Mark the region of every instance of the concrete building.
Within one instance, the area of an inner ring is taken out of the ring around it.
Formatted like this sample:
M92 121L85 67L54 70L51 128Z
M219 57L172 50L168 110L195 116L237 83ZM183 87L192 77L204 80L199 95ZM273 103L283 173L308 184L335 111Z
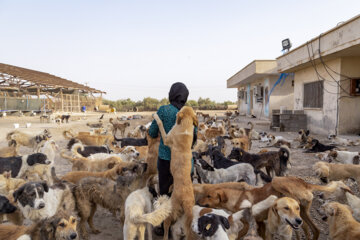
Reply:
M258 118L270 118L273 109L280 109L281 106L288 109L292 109L294 104L293 99L294 99L293 94L292 78L290 77L286 78L285 81L275 87L271 93L270 98L268 97L270 92L280 75L277 70L277 65L276 60L254 60L230 78L227 81L227 88L237 88L238 92L238 109L242 115L254 115Z
M314 133L323 134L335 133L338 134L352 134L360 132L360 15L359 15L341 24L300 46L277 58L277 67L279 72L284 73L294 73L294 81L293 110L304 110L307 116L308 129Z

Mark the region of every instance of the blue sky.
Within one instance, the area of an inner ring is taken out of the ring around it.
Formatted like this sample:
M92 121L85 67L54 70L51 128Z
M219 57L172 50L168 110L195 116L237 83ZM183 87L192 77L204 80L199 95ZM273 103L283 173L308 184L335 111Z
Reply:
M148 96L158 98L167 97L169 88L173 82L182 81L187 85L190 91L190 98L209 97L217 101L236 100L236 89L226 89L226 80L254 59L272 59L281 55L281 39L290 38L295 47L360 13L360 1L335 1L329 0L307 1L289 1L193 0L176 0L81 1L30 1L0 0L0 62L46 72L97 88L107 92L106 98L113 100L127 98L138 100Z

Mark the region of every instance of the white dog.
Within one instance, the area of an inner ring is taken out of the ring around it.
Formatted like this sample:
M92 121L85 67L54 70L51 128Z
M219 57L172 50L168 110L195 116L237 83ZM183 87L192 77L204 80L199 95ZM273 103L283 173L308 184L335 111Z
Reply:
M163 196L159 197L155 203L155 209L152 213L152 201L154 197L149 187L144 187L133 192L128 196L125 202L125 220L123 228L124 240L134 240L137 236L139 240L145 240L145 234L146 224L147 226L148 239L152 240L152 229L151 225L155 226L159 225L170 215L172 208L171 201L167 196Z

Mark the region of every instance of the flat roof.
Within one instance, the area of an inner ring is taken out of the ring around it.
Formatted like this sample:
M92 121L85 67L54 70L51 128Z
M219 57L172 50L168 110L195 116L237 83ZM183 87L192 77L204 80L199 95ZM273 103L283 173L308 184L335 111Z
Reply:
M258 78L263 77L275 75L278 75L277 69L277 65L276 60L254 60L231 77L227 80L227 88L236 88L241 84L245 84L258 79Z
M305 67L311 64L310 57L314 60L319 59L319 42L320 44L320 51L321 57L328 58L346 56L360 56L360 14L346 21L338 24L338 25L303 44L284 54L276 59L279 72L291 72Z

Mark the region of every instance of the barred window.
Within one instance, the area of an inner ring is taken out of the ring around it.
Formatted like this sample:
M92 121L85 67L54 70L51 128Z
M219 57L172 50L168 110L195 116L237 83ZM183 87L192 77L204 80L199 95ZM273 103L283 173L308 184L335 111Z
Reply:
M322 108L323 106L323 81L314 81L316 82L306 83L304 85L304 92L303 107L306 108Z

